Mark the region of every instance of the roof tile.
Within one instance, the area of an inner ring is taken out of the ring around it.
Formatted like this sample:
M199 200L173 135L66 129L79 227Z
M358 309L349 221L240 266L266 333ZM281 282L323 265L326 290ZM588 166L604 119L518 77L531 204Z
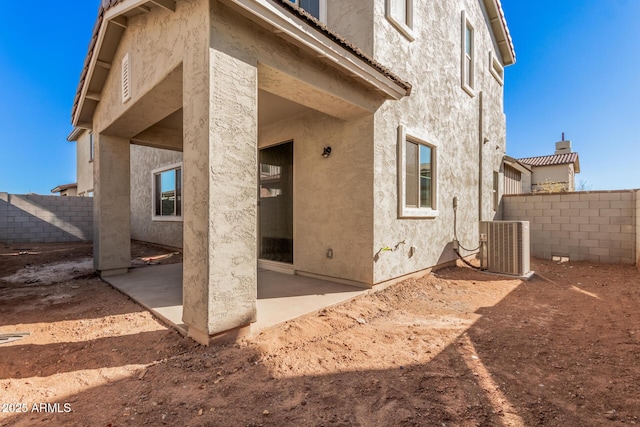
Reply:
M578 161L578 153L573 152L571 153L567 153L551 155L525 158L518 159L519 162L527 165L534 166L546 166L567 164L574 163Z

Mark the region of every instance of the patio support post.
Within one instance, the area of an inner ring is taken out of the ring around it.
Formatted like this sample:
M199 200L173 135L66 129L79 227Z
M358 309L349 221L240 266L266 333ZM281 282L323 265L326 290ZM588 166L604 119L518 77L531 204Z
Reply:
M257 261L256 244L257 212L256 191L257 173L257 67L223 53L210 46L208 30L200 39L192 38L184 62L184 98L183 194L184 250L183 289L183 320L188 327L188 335L200 343L208 344L212 336L231 331L244 331L256 318L257 280Z
M130 142L126 139L100 134L95 136L94 176L94 268L103 276L126 273L130 265L131 252L130 245L131 232L130 223Z

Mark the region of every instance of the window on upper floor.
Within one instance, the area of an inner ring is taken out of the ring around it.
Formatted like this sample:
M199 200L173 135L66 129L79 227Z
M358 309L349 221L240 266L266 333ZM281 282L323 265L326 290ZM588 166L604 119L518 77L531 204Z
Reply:
M386 0L385 7L385 15L388 21L409 40L412 41L416 39L413 33L413 0Z
M500 176L498 171L494 171L493 174L492 200L492 205L493 211L497 211L499 206L499 178Z
M490 51L489 63L490 71L493 76L496 80L501 86L504 84L504 69L502 65L498 59L492 51Z
M288 0L292 3L295 4L309 13L313 16L321 21L321 22L326 23L327 19L327 10L326 0Z
M153 184L153 220L180 220L182 216L181 209L182 181L181 164L177 164L152 171Z
M437 197L436 186L437 182L436 155L437 151L435 144L407 134L403 126L398 127L398 159L399 165L398 169L399 218L432 218L438 215L436 203Z
M462 17L461 72L462 88L471 96L475 96L474 86L475 70L475 41L474 28L468 19L465 12L463 10Z
M94 159L95 150L94 141L94 135L92 130L89 134L89 162L93 161Z

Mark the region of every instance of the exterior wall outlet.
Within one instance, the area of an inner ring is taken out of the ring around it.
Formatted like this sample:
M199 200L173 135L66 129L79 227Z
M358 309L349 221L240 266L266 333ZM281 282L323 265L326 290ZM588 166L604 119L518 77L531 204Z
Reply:
M329 248L328 250L327 248L326 257L329 259L333 259L333 249Z

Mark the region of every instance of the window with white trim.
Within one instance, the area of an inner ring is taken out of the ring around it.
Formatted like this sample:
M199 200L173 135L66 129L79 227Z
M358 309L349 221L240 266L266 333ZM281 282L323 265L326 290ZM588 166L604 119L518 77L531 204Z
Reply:
M94 159L95 152L94 139L94 135L92 130L89 134L89 162L92 162Z
M326 0L288 0L292 3L298 6L303 9L322 22L325 23L327 22L327 7Z
M416 40L413 31L413 0L385 0L385 15L388 21L410 41Z
M399 175L398 179L399 209L399 218L431 218L437 216L437 163L436 159L437 150L435 142L431 139L427 140L407 134L403 126L398 127L398 149Z
M474 46L475 42L474 28L467 18L464 10L462 13L462 38L461 61L461 70L462 88L471 96L475 96L474 86L475 70L475 50Z
M154 220L165 220L174 221L182 219L182 164L177 164L154 170L152 174L153 201L152 206Z
M502 65L495 55L491 50L489 53L490 54L489 63L490 71L493 76L500 85L504 85L504 69Z
M492 205L493 211L497 211L499 206L499 172L494 170L493 175L492 200Z

